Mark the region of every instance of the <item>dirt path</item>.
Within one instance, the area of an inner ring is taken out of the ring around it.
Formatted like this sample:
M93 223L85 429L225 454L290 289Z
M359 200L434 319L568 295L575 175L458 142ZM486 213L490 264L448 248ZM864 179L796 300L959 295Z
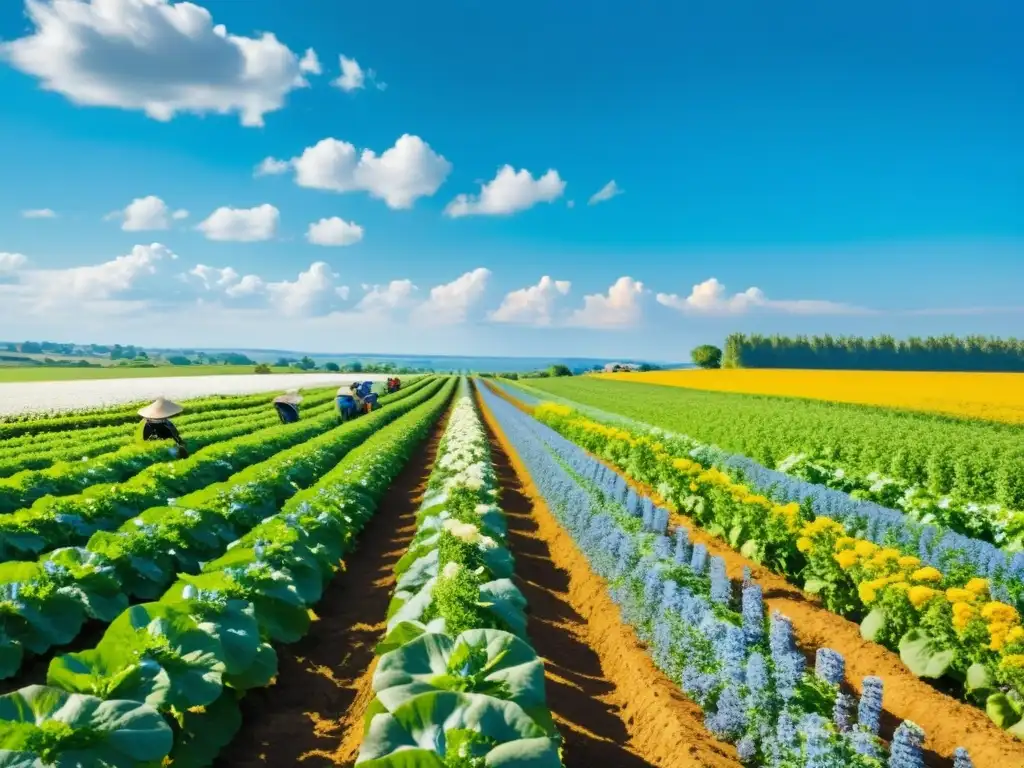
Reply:
M491 439L493 460L502 486L501 504L508 518L509 543L516 560L516 580L529 604L529 637L545 662L548 703L565 740L564 761L567 768L644 768L739 767L733 747L716 741L703 727L701 711L656 669L628 626L624 626L602 580L590 570L588 563L543 503L526 470L488 412L483 410Z
M242 701L243 727L217 761L218 768L242 768L246 766L286 766L301 762L309 767L353 765L362 739L362 716L373 694L370 685L375 664L374 647L384 630L386 612L394 587L393 567L407 548L415 531L415 518L447 419L447 414L438 423L427 443L415 454L385 494L377 512L359 538L358 545L315 608L319 617L308 635L295 645L278 647L279 673L275 685L248 693Z
M869 675L881 677L884 683L883 735L890 737L901 720L911 720L926 730L926 760L930 768L950 768L955 748L967 747L975 766L1003 766L1024 767L1024 743L994 725L983 711L945 694L913 675L896 655L882 646L862 639L857 624L833 613L780 576L740 555L720 539L706 533L689 517L673 512L671 523L689 528L691 541L704 544L710 553L725 559L728 574L733 581L742 580L744 567L750 567L755 580L763 586L765 602L770 610L779 610L792 620L798 644L811 658L818 648L827 647L842 653L846 661L847 682L859 695L863 678ZM626 478L633 488L667 506L652 489ZM492 387L491 391L522 409L521 404Z

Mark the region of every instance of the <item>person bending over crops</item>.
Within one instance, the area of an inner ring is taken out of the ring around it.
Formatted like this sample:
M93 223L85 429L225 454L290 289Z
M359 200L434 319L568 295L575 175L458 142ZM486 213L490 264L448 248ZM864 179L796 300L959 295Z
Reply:
M273 402L282 424L296 423L299 419L299 411L298 406L302 401L303 398L299 395L297 390L290 390L284 394L276 398Z
M188 454L187 447L170 418L181 413L184 409L179 405L162 397L137 412L143 419L141 435L143 441L154 440L173 440L177 446L179 458L186 458Z

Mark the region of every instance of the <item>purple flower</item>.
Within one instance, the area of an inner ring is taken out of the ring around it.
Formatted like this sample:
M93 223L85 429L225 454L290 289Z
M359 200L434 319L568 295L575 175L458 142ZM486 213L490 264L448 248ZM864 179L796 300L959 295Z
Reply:
M711 557L710 564L711 600L720 604L727 605L730 601L732 592L731 585L727 575L725 560L719 556Z
M773 611L770 621L769 642L773 660L777 660L795 651L795 645L791 620L778 611Z
M863 679L862 691L858 709L858 720L859 724L873 734L877 735L879 730L882 709L883 685L881 678L873 676L868 676Z
M740 737L746 727L746 711L742 699L735 686L727 686L719 697L716 710L706 721L707 728L717 737L724 740L734 741Z
M857 727L847 733L848 741L856 753L862 755L879 760L883 758L884 752L877 736L867 730Z
M973 763L966 749L962 747L958 747L955 751L954 756L953 768L973 768Z
M761 653L756 651L748 657L746 668L746 684L751 694L756 697L767 689L769 685L769 672L766 660Z
M748 643L753 645L761 641L764 635L764 614L763 591L760 585L752 584L744 587L742 594L742 609L743 629Z
M752 572L750 566L743 566L743 574L742 585L744 589L753 585Z
M924 768L923 750L924 732L920 727L910 721L905 721L896 729L890 748L889 768Z
M847 694L840 692L836 697L835 704L833 710L833 721L837 729L842 732L848 731L851 726L851 715L854 703L853 698Z
M692 551L691 568L698 574L703 574L706 567L708 556L707 548L702 544L695 544Z
M689 540L689 531L685 528L681 526L676 529L675 555L674 558L679 565L689 563L691 558L691 550Z
M831 649L826 648L822 648L817 650L815 671L817 676L821 679L833 685L837 686L841 684L843 680L845 671L845 660L841 654Z
M750 762L754 760L757 754L757 748L756 743L750 736L745 736L738 741L736 745L738 757L742 763Z
M804 657L800 653L790 652L779 658L774 658L776 685L778 694L787 701L795 696L797 687L802 679L806 664Z

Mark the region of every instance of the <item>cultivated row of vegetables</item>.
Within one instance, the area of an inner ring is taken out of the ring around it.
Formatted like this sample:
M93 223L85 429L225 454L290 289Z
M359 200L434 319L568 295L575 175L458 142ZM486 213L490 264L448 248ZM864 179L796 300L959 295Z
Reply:
M262 428L245 419L231 427L234 437L225 436L183 460L153 462L125 481L118 483L100 482L90 485L77 494L62 496L43 496L28 506L0 516L0 562L32 556L60 547L83 545L96 531L113 530L130 518L151 507L161 507L175 499L227 479L236 472L270 458L277 452L302 443L336 424L334 405L330 401L304 408L302 421L280 426L275 416ZM381 399L381 403L395 402L415 393L428 384L428 378ZM170 451L174 445L161 441L162 450Z
M280 447L266 460L250 464L221 482L216 482L175 500L173 506L153 505L123 523L116 531L96 531L84 546L55 549L34 561L13 561L0 564L0 679L18 672L26 651L40 655L52 647L69 643L79 634L87 617L108 623L134 599L152 599L160 595L180 573L197 573L203 563L222 555L228 543L242 536L299 491L316 483L350 451L380 429L432 397L445 385L437 378L411 394L361 418L328 429L316 420L301 421L291 427L305 425L306 439L289 447Z
M485 431L465 384L450 417L417 519L417 531L408 550L395 567L397 583L388 613L387 630L377 649L379 656L372 683L375 696L365 715L365 733L356 765L366 768L527 768L559 768L561 741L546 703L543 664L526 636L525 599L511 580L514 563L506 542L506 521L498 503L498 490Z
M177 447L170 441L132 442L116 450L85 461L59 461L42 470L26 470L0 480L0 513L9 513L28 506L43 496L63 496L77 493L88 487L100 484L121 482L136 475L142 469L177 457ZM204 424L190 435L188 446L194 450L242 435L280 422L275 411L266 405L259 414L224 410L222 418ZM329 413L333 398L329 392L308 397L307 410L315 414Z
M269 685L277 671L275 644L298 641L310 626L310 611L386 490L446 407L455 389L454 379L427 386L400 407L391 408L392 419L351 450L314 485L291 496L277 512L226 546L226 552L191 575L181 574L156 602L136 604L119 614L95 647L52 659L46 686L30 686L0 697L0 765L24 768L43 766L157 766L170 759L174 766L208 766L240 727L238 700L247 690ZM188 541L207 542L221 533L212 518L200 518L184 536ZM373 413L351 424L368 421Z
M702 544L691 545L687 528L669 526L670 511L633 491L623 478L559 433L568 424L582 420L561 408L547 410L556 429L532 418L485 387L481 390L485 401L555 514L597 573L605 579L623 617L646 643L656 664L704 709L706 726L715 736L735 744L739 758L746 764L782 768L881 768L922 768L924 732L910 721L900 724L888 746L879 739L883 686L879 678L865 678L859 703L843 688L844 659L831 649L818 649L813 670L806 668L805 657L796 649L791 622L779 612L767 617L761 587L747 578L742 585L731 584L722 559L710 556ZM967 768L972 762L964 750L956 751L955 768Z
M1024 630L1017 604L1021 597L1021 555L1010 556L990 545L912 522L892 510L864 509L869 505L806 483L802 494L794 493L793 480L756 466L750 460L722 462L717 468L694 460L702 451L674 444L670 437L600 422L560 404L546 403L533 408L534 416L561 434L657 492L659 496L751 560L764 565L820 597L827 609L860 622L863 637L897 652L908 669L920 678L938 681L960 690L965 699L983 708L997 725L1024 736Z
M1024 426L963 420L942 416L811 400L701 391L683 388L580 377L532 380L532 387L679 432L752 459L766 467L773 467L794 454L807 453L811 458L832 460L847 473L861 477L877 473L928 491L937 498L949 497L954 504L998 504L1009 510L1024 511Z

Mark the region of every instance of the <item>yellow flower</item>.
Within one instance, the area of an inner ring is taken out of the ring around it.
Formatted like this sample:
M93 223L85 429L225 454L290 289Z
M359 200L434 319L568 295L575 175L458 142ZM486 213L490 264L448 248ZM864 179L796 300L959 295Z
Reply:
M989 584L987 580L983 578L974 578L967 582L964 588L975 595L979 596L988 595Z
M916 608L920 608L930 601L938 593L931 587L917 585L910 588L908 594L909 600Z
M975 595L966 589L954 587L946 590L945 594L948 600L953 603L970 603L975 599Z
M1019 626L1015 626L1008 632L1007 639L1007 643L1016 643L1024 640L1024 627Z
M961 602L953 603L952 609L953 615L953 626L958 630L964 630L967 626L977 615L977 611L972 605Z
M864 540L860 540L855 546L855 552L862 557L867 557L873 555L878 550L878 546L871 542Z
M853 566L859 559L855 551L851 550L845 550L833 556L834 558L841 568L845 570Z
M858 596L865 605L869 605L874 602L877 596L877 593L870 583L865 582L858 586Z
M879 551L874 555L873 560L876 564L882 565L891 562L899 561L900 555L899 551L893 548L886 548Z
M847 536L843 536L836 540L835 546L837 550L845 549L856 546L857 540L853 537Z
M1024 668L1024 654L1013 654L1003 657L1000 663L1002 667L1018 669Z
M904 556L899 558L898 563L901 568L907 569L916 568L920 565L920 561L918 558L911 556Z
M998 623L1003 622L1009 624L1016 624L1020 622L1020 616L1015 608L1007 604L995 601L985 604L981 609L981 614L983 618L992 623Z
M797 540L797 548L800 552L805 553L810 552L813 547L813 540L805 536L801 537Z
M689 483L689 488L691 492L696 492L698 489L698 485L694 482Z
M911 585L904 581L900 580L898 581L893 581L890 585L891 589L902 593L906 593L911 587Z
M942 573L935 568L930 566L919 569L912 574L911 579L915 581L934 582L940 582L943 578Z

